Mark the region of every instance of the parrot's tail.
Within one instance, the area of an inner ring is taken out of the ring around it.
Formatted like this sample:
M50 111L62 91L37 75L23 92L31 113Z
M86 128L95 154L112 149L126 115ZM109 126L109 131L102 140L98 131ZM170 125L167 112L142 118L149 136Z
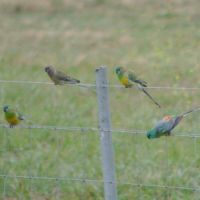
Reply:
M161 108L161 106L149 93L142 87L137 87L144 92L159 108Z
M155 100L154 99L145 89L141 87L142 88L138 88L140 89L154 102L160 109L161 107L161 105Z
M80 83L80 80L75 79L71 79L73 80L69 80L71 81L69 82L73 84Z
M198 107L193 109L192 109L186 112L185 112L182 114L180 114L184 117L193 112L199 111L200 109L200 107Z
M80 80L69 78L71 79L67 78L63 81L65 81L64 84L76 84L80 83Z

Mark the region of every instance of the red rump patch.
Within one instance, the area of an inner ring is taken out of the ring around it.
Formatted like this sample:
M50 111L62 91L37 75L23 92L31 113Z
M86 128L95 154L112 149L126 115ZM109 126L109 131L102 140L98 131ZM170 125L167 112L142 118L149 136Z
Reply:
M165 121L170 121L172 118L172 116L168 115L166 116L164 116L163 119Z

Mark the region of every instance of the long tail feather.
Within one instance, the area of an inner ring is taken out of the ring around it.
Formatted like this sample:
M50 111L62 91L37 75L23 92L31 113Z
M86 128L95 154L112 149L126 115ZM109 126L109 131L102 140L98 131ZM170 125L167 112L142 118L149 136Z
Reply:
M142 88L138 88L140 89L154 102L160 109L161 107L161 106L158 102L154 100L152 96L143 88L141 87Z
M194 108L186 112L185 112L182 114L180 114L184 117L193 112L199 111L200 109L200 107L196 107L198 108Z

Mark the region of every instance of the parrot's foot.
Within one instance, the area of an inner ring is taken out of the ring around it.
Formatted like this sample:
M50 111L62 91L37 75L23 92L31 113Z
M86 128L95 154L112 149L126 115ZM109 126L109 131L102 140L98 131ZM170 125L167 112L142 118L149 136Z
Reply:
M171 132L169 132L164 135L166 136L170 136L171 134Z

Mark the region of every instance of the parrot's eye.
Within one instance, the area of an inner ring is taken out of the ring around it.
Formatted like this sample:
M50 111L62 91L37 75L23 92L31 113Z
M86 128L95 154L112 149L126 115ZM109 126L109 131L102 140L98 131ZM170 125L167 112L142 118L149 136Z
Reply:
M4 106L4 109L3 107L4 112L7 112L8 108L8 106Z
M119 73L120 71L120 69L118 67L116 70L116 73Z

